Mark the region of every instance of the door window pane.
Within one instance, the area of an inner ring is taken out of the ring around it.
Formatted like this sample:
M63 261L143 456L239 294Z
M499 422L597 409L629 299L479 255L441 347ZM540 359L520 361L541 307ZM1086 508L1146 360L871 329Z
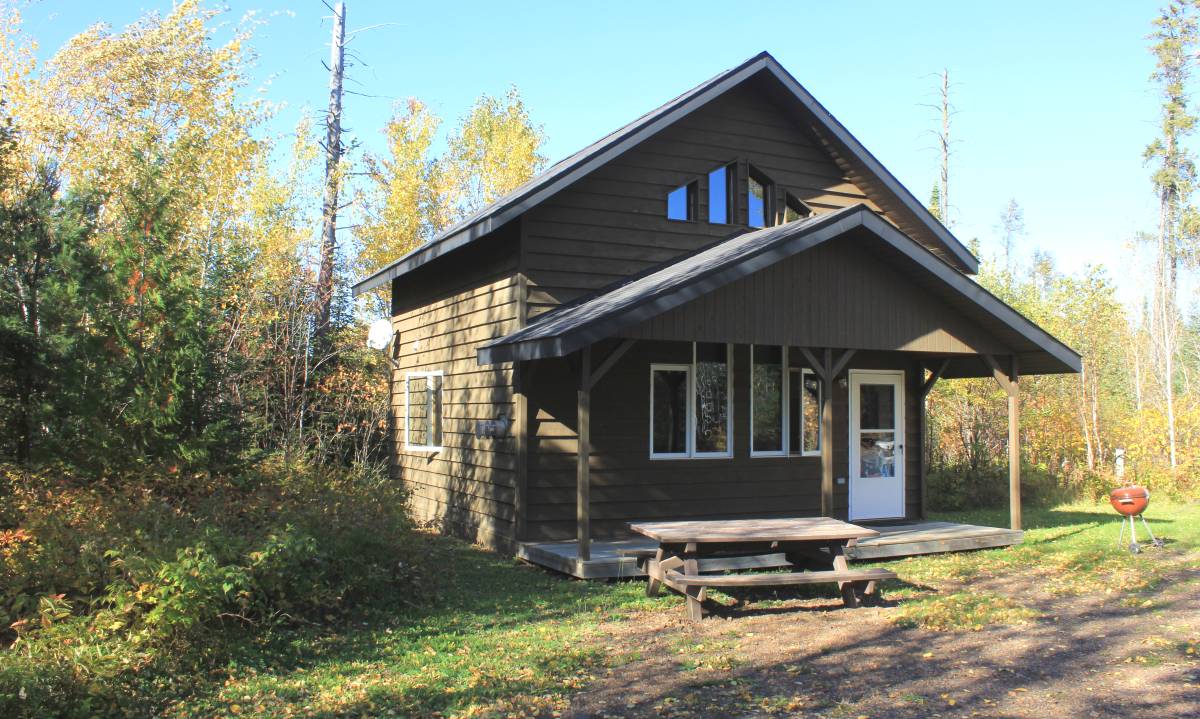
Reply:
M860 429L895 429L895 387L891 384L861 384L860 389Z
M895 477L895 432L860 432L860 477L867 478Z
M752 452L781 452L784 446L783 421L783 376L782 347L754 346L752 352Z
M696 421L695 452L700 453L724 453L728 452L729 402L729 377L728 346L722 343L696 343L696 362L695 401Z
M682 368L674 369L656 369L652 369L652 454L686 454L687 448L688 371Z

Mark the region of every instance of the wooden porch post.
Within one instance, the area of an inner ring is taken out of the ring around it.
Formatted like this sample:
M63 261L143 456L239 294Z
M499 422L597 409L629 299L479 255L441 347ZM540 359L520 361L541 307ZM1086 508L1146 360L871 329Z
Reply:
M834 466L833 455L833 407L834 377L832 371L832 349L826 348L824 352L822 372L818 373L822 380L821 425L821 465L822 469L821 486L821 516L832 517L833 511Z
M590 402L592 381L591 372L591 345L581 349L580 383L577 395L577 428L578 440L577 463L577 527L578 559L584 561L590 560Z
M833 513L834 464L833 457L833 404L834 380L844 370L856 351L852 349L844 350L835 362L832 348L824 348L822 359L818 359L810 348L800 347L801 351L816 375L822 380L821 407L821 465L822 469L821 484L821 515L831 517Z
M1002 369L996 358L990 355L981 355L992 370L995 380L1008 396L1008 446L1010 509L1010 527L1014 530L1021 530L1020 450L1019 425L1019 369L1016 355L1010 356L1010 365L1007 370Z
M1010 382L1008 390L1008 423L1010 506L1010 527L1014 530L1020 530L1022 525L1021 508L1020 462L1019 409L1019 383L1017 359L1015 355L1011 358Z
M919 485L921 496L921 515L922 519L926 518L928 511L927 481L927 463L926 459L929 442L927 424L927 399L929 394L946 369L949 363L949 359L944 359L928 378L924 377L924 363L918 363L918 377L919 383L918 400L919 414L918 432L920 437L919 458Z

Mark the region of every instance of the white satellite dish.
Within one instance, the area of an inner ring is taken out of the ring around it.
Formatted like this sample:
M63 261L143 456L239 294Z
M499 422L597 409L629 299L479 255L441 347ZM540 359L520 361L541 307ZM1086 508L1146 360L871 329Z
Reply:
M393 335L393 329L390 319L380 319L370 324L368 332L367 344L371 349L378 350L384 350L391 343Z

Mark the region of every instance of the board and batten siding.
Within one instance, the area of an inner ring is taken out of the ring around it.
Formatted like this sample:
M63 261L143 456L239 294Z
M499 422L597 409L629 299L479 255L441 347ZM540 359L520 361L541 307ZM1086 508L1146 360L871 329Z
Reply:
M811 132L797 124L786 113L750 85L743 85L717 98L527 212L523 219L525 236L522 266L529 279L529 311L532 316L746 230L747 209L744 200L747 161L775 183L777 206L786 190L820 213L859 203L880 210L843 172ZM733 213L740 224L712 224L708 223L708 172L732 162L739 162ZM699 184L697 221L666 220L666 196L672 189L695 180Z
M697 340L743 343L800 344L810 347L830 347L948 354L1011 353L946 302L919 286L880 257L879 244L868 237L845 236L831 240L744 277L622 332L621 336L640 339Z
M820 457L750 457L750 346L735 344L733 356L733 456L728 458L649 459L649 375L651 363L690 363L690 342L638 341L593 388L591 427L591 526L595 539L628 536L627 522L640 520L820 515ZM527 391L531 418L526 539L534 542L575 537L577 439L574 398L578 370L566 358L532 361ZM914 519L920 516L918 407L913 386L918 370L910 355L874 352L857 354L850 368L905 370L906 516ZM848 477L848 390L835 382L834 409L834 476ZM844 520L848 514L848 483L835 486L833 515ZM791 366L805 365L798 350L791 351ZM614 343L604 341L595 351L603 357Z
M515 438L477 438L474 433L476 421L494 419L502 413L512 418L515 406L512 363L479 366L476 354L479 344L517 329L519 307L516 229L503 229L484 246L467 251L455 260L428 267L394 282L392 323L397 335L394 355L397 365L392 376L392 402L394 429L392 476L405 484L413 517L451 534L498 549L511 549L514 545L516 461ZM443 371L442 449L435 452L408 449L405 444L405 377L407 372Z

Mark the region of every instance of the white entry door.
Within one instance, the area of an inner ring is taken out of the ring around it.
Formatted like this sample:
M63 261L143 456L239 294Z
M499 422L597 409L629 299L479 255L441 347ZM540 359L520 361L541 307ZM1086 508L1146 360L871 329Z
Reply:
M903 371L876 371L850 370L850 459L849 516L850 520L901 518L905 516L904 491L903 394L904 376Z

